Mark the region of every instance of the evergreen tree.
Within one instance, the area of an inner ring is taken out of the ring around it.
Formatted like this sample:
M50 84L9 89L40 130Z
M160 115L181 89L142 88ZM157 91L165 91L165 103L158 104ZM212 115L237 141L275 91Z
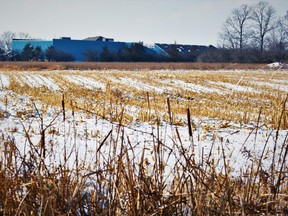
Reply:
M107 46L104 46L100 55L101 61L103 61L108 62L113 61L113 57L111 53L109 51Z
M170 61L171 61L175 62L179 60L179 56L178 49L177 50L178 46L176 42L170 46L169 47L168 53L170 57Z
M0 48L0 61L4 61L5 59L5 51L4 50Z
M55 54L56 52L54 47L53 46L49 46L46 51L45 54L47 60L50 61L55 61Z
M40 46L37 46L34 50L34 59L37 61L43 61L44 59L43 51L42 50Z
M56 50L53 46L52 46L48 47L48 48L45 53L46 59L49 61L56 61L60 62L60 61L64 62L75 61L75 57L70 53L65 52L60 50Z
M22 60L27 61L33 60L34 56L34 50L33 46L29 43L28 44L27 43L23 49L21 55L22 53Z
M96 50L88 49L86 51L82 53L84 55L85 59L85 61L90 62L94 62L98 61L98 52Z
M130 50L131 48L131 61L137 61L135 62L142 61L143 61L145 57L145 49L143 45L143 42L137 42L139 43L135 43L131 46Z

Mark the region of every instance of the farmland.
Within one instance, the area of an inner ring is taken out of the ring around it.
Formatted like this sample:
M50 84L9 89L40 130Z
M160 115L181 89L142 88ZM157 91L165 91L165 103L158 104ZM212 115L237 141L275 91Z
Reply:
M0 208L3 214L45 214L49 215L66 214L132 215L249 214L287 214L287 185L288 117L287 112L288 70L251 69L183 70L160 69L150 70L143 68L138 70L118 69L92 70L37 70L13 70L4 67L0 72L1 162L0 190L3 195L0 199Z

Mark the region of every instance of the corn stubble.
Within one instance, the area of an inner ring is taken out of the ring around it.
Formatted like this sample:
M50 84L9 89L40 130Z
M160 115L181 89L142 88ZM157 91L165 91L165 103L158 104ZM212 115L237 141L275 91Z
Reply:
M224 141L222 139L221 159L216 159L209 154L199 160L195 156L193 131L198 127L191 118L206 116L244 125L252 121L257 122L252 131L256 131L261 127L271 128L278 134L281 129L287 129L287 96L278 90L256 94L251 92L232 92L224 97L216 93L191 91L181 86L174 87L175 91L159 93L140 90L124 83L120 84L112 81L108 77L132 77L143 75L142 81L153 84L153 79L147 79L147 74L157 78L156 85L167 76L162 72L158 73L142 72L136 73L114 71L112 72L87 72L86 76L100 80L106 84L106 91L96 91L82 87L72 82L64 81L61 72L49 75L62 87L62 91L58 92L22 85L14 78L15 74L8 72L10 79L9 89L18 94L26 95L47 105L59 107L59 111L51 122L45 122L41 114L45 109L38 110L34 103L29 109L37 110L38 115L33 117L41 123L39 144L32 140L29 127L22 125L27 141L25 145L29 146L29 151L24 154L19 151L12 134L1 133L0 187L0 215L179 215L233 215L288 214L288 182L287 175L288 133L283 143L278 143L276 134L275 146L281 146L281 153L279 157L273 156L270 170L261 169L268 139L263 145L263 151L260 158L254 158L251 166L244 170L236 177L232 175L228 157L225 152ZM65 146L64 159L61 163L51 162L47 163L47 158L53 158L54 146L45 141L47 134L58 134L60 130L52 127L54 120L61 117L63 122L63 130L67 132L68 125L75 125L74 115L81 110L95 119L105 119L111 123L111 130L105 134L95 135L97 146L93 167L87 168L85 161L78 160L79 151L76 147ZM236 77L233 73L226 73L222 76L198 72L200 73L171 74L188 83L207 83L207 79L214 82L218 81L236 84L240 79L244 86L254 87L249 81L251 74L244 72ZM156 128L150 133L145 134L147 142L152 142L153 149L149 149L145 143L137 156L133 147L138 143L132 143L125 131L134 121L139 122L148 122ZM168 146L158 130L164 120L175 132L173 139L174 147ZM184 147L177 126L186 126L191 144L190 148ZM73 153L77 156L73 168L66 165ZM172 157L176 163L169 172L166 165ZM136 107L138 111L136 117L129 112L129 107ZM104 156L104 145L109 147L109 157ZM217 168L221 160L224 165L222 173ZM25 121L25 114L20 112L18 117ZM204 129L208 131L214 126L207 124ZM263 75L252 74L262 80ZM5 118L4 111L0 113L0 118ZM228 122L220 127L229 127ZM148 160L148 155L152 155L153 160ZM252 159L247 150L247 158ZM211 140L211 152L213 147L213 140ZM127 93L133 92L132 97ZM279 78L283 75L278 73Z

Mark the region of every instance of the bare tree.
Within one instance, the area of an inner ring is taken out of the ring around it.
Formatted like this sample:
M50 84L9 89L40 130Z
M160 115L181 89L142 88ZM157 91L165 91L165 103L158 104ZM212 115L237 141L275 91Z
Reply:
M2 40L0 38L0 49L3 50L4 50L4 44Z
M31 38L30 34L23 32L18 32L17 34L17 38L20 39L31 39L32 37Z
M288 20L288 9L286 12L286 15L284 15L284 19Z
M251 9L248 5L244 4L239 8L235 9L232 10L232 14L227 19L223 25L223 31L220 35L226 47L234 49L238 48L243 49L243 48L248 40L250 34L248 28L248 22L247 22L250 18L251 13Z
M12 49L12 40L15 38L16 34L16 33L9 31L4 32L1 36L0 39L4 47L4 50L9 51Z
M254 35L254 37L256 41L259 45L261 51L263 51L265 43L265 38L269 32L270 32L277 28L276 11L273 6L271 6L268 2L264 1L261 1L253 7L253 11L251 17L251 18L253 22L252 26L255 30Z
M0 45L1 43L3 48L3 49L7 51L11 51L12 49L12 40L16 38L21 39L31 39L31 36L27 33L21 32L17 33L9 31L5 31L5 32L1 34L0 39ZM1 45L0 46L1 48Z
M286 11L286 15L284 16L282 20L283 22L283 26L285 30L286 35L288 36L288 11Z
M287 56L288 40L288 10L287 13L285 16L279 18L278 21L277 28L274 29L270 32L268 37L267 38L267 46L270 52L270 53L274 54L274 59L277 61L284 61L287 59L288 55Z
M268 46L269 50L283 50L286 48L288 40L287 29L285 25L285 19L283 18L278 19L277 28L273 29L267 38Z

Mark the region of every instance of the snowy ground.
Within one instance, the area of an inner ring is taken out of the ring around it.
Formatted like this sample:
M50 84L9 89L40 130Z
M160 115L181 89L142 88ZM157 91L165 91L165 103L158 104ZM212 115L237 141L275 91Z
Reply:
M232 121L227 122L212 118L200 117L193 117L193 137L189 137L188 125L176 126L162 121L159 127L154 124L134 120L127 125L121 126L116 122L111 122L93 114L78 110L74 113L70 110L66 110L65 121L61 107L44 104L40 101L35 101L28 95L21 95L10 90L9 85L13 76L21 85L25 83L30 86L37 87L46 86L48 90L57 92L61 90L61 83L53 78L54 74L47 72L25 72L11 75L7 72L0 72L0 109L1 113L0 126L0 134L3 140L7 139L15 141L17 147L22 155L28 154L30 149L34 146L39 147L41 130L41 118L43 118L46 131L46 145L47 153L46 158L47 164L66 162L72 169L75 165L75 158L79 159L83 165L87 167L87 173L93 170L96 158L96 153L101 151L103 164L107 158L119 154L121 142L136 161L140 161L144 149L145 158L152 163L155 159L157 145L162 145L163 157L166 162L165 167L165 173L168 179L172 175L175 164L184 160L182 156L184 151L195 155L196 160L199 165L209 157L215 160L219 170L223 170L224 154L235 176L236 175L259 159L264 149L263 164L264 168L268 169L270 165L274 147L276 144L276 158L281 154L281 149L287 141L288 130L280 130L278 138L275 131L261 124L258 128L256 122L250 122L246 124L237 124ZM182 79L177 79L177 74L171 79L157 75L154 83L148 83L144 80L128 77L120 74L120 78L115 78L112 74L96 72L95 77L99 73L99 79L91 78L83 73L75 74L66 70L62 75L64 82L68 81L93 91L106 91L106 81L113 84L113 80L124 85L131 86L138 90L149 91L159 94L183 88L202 93L213 92L221 94L227 94L232 91L244 91L261 93L262 89L256 87L255 82L259 87L263 85L276 89L284 94L288 93L287 80L274 79L267 82L263 81L259 82L251 80L241 87L238 77L235 83L227 83L219 81L207 81L207 86L191 82L187 82ZM134 116L138 108L131 108L129 114ZM29 133L33 146L26 140ZM108 134L108 138L103 144L102 142ZM252 86L247 86L250 82L254 82ZM167 75L171 72L160 72ZM223 156L222 147L225 151ZM3 155L3 149L1 145L1 150ZM180 136L177 136L177 129ZM167 89L164 88L167 83ZM164 85L156 85L161 83Z

